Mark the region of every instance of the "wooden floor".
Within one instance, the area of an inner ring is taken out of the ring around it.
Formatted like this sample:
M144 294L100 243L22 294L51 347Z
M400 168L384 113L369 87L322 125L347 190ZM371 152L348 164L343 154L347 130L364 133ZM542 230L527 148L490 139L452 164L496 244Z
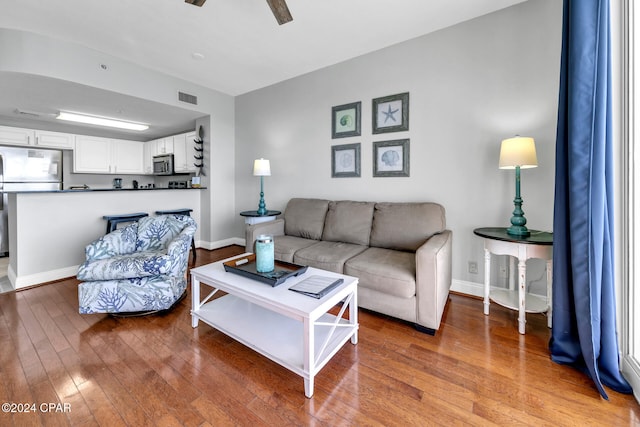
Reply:
M262 426L309 425L331 426L350 425L390 426L425 425L534 425L609 426L640 425L640 409L633 397L609 391L610 401L601 399L593 385L583 374L551 362L548 351L549 332L543 315L528 315L527 335L518 335L516 313L493 305L490 317L482 314L482 301L452 294L441 327L435 337L417 332L410 325L361 309L358 345L347 343L317 376L314 398L306 400L301 378L202 323L196 330L191 328L188 297L169 314L132 318L115 318L104 315L78 315L77 280L71 279L26 290L0 295L0 401L17 403L11 408L29 412L0 414L0 426L58 425L203 426L239 425ZM213 251L198 250L198 265L243 252L239 246Z

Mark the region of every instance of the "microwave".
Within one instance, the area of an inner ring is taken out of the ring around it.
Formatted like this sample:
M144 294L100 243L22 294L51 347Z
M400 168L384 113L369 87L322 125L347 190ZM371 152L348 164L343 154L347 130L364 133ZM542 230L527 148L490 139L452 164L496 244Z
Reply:
M158 155L153 157L153 175L174 175L174 158L173 154L164 154L162 155Z

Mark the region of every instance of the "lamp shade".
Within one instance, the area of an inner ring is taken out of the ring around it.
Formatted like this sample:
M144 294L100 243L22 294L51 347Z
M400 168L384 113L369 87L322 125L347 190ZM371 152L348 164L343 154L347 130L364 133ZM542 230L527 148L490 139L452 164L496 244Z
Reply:
M253 175L256 176L270 176L271 174L270 168L270 164L269 160L264 159L260 158L262 159L258 159L254 160Z
M530 137L524 137L516 136L516 137L503 140L501 146L499 165L499 169L514 169L518 166L522 169L538 167L537 158L534 139Z

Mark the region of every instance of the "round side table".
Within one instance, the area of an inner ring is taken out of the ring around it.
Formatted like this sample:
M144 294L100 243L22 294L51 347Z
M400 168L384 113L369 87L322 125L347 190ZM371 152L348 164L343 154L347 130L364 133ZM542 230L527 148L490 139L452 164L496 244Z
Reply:
M552 327L552 262L553 234L549 232L530 230L530 237L522 238L509 235L505 227L476 228L473 233L484 239L485 261L484 294L484 314L489 315L490 299L505 307L519 311L518 322L518 329L520 334L525 334L526 312L535 313L547 313L548 327ZM518 259L518 290L501 289L497 288L491 289L490 284L491 253L498 255L509 255ZM547 266L547 294L546 298L526 292L526 259L537 258L546 260Z
M254 210L255 211L244 211L239 214L245 218L245 224L250 225L256 224L273 220L282 212L275 210L269 210L263 215L258 214L258 212Z

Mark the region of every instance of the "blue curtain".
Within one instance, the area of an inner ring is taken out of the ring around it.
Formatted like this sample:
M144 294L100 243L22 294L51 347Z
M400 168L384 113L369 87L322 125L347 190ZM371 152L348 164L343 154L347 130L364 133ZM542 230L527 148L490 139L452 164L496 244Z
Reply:
M554 220L553 289L553 326L550 347L552 360L558 363L571 365L586 372L593 380L602 396L608 400L603 384L618 392L631 393L631 387L620 374L617 342L613 247L613 186L611 115L611 86L609 0L564 0L564 6L561 69L557 133Z

